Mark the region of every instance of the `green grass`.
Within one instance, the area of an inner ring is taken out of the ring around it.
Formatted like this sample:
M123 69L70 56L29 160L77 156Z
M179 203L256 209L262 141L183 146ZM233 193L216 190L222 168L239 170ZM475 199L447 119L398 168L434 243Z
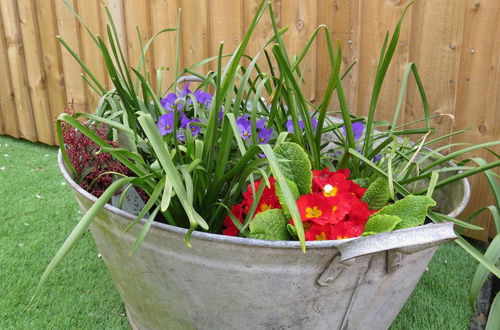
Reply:
M89 233L88 232L52 275L39 296L29 309L25 308L44 269L80 216L68 185L62 185L63 180L58 169L56 159L56 148L0 136L0 329L125 329L129 328L123 304L107 273ZM467 292L476 262L454 243L449 243L440 248L411 297L390 329L467 329L472 312L467 300Z
M7 329L119 329L128 328L124 307L114 286L108 275L90 234L86 234L82 240L57 269L31 307L25 310L31 296L43 271L80 216L69 187L62 184L63 180L58 170L56 158L56 148L17 140L7 137L0 137L0 260L1 264L0 279L0 329Z

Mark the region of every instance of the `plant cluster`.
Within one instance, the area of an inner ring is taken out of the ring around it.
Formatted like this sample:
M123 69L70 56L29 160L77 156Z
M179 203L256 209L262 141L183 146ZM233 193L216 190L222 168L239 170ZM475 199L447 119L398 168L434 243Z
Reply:
M353 66L342 67L342 49L332 41L328 27L319 26L299 54L290 57L283 41L286 28L279 29L272 5L262 0L241 43L231 55L225 55L222 43L217 55L180 70L176 60L173 66L175 81L164 90L161 73L156 76L147 71L144 59L150 45L160 33L175 32L179 41L179 28L164 29L153 36L144 46L137 66L132 67L125 61L116 29L109 13L110 22L106 31L108 43L87 28L103 57L114 88L108 92L64 40L59 39L85 70L84 80L102 97L95 114L77 114L93 123L106 125L112 131L118 145L106 140L68 114L59 116L58 125L67 122L130 170L130 175L114 181L81 221L48 267L41 282L75 243L110 197L123 186L136 185L150 196L144 208L127 229L133 227L149 212L132 252L136 252L156 217L161 217L171 225L187 228L186 243L190 246L190 237L194 230L270 239L298 239L304 251L308 239L334 239L369 234L421 224L426 217L436 222L452 221L466 228L479 228L430 208L434 204L433 197L436 189L478 173L493 175L492 169L500 165L499 157L489 149L500 141L468 145L443 157L439 151L452 145L432 150L427 148L461 131L434 138L429 105L416 66L412 63L407 64L401 80L401 89L391 122L374 120L381 87L398 42L403 14L391 36L387 33L380 53L367 117L356 117L351 114L344 91L342 80ZM308 101L302 91L302 65L314 41L319 37L324 32L330 64L330 75L324 86L324 97L315 104ZM400 125L398 119L410 77L414 78L422 101L423 119ZM274 33L257 54L246 54L246 47L255 28L267 10ZM483 148L492 152L498 160L489 163L475 158L458 161L457 166L449 162L469 152ZM462 237L456 241L499 277L500 271L493 262L480 254ZM216 70L208 73L199 72L199 67L211 61L216 62ZM198 84L191 92L191 85L177 83L187 75ZM61 151L69 168L77 175L64 146ZM330 107L333 96L338 98L339 110L334 112ZM259 66L259 58L268 64L266 68ZM65 145L59 128L60 146Z
M84 189L88 191L96 197L100 197L111 184L113 180L113 175L119 175L126 176L131 174L128 168L118 161L113 158L111 154L102 151L95 143L72 126L66 123L62 123L62 135L68 157L75 170L75 181ZM101 139L112 146L114 149L118 147L117 143L112 141L108 140L109 129L105 124L88 123L84 123L85 127L92 131ZM64 112L74 115L73 101Z

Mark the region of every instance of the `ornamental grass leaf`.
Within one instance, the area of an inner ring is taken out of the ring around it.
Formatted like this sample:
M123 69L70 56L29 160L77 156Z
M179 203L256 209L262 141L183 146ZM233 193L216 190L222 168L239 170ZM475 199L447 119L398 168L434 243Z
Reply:
M297 240L298 238L298 236L297 231L295 226L289 223L288 225L287 223L287 229L289 233L293 240Z
M286 217L290 218L290 213L287 205L281 188L278 182L275 185L275 192L282 207L283 212ZM288 179L286 179L287 182L291 190L291 192L295 200L297 200L300 196L299 188L297 186L294 182Z
M377 210L382 208L386 205L390 198L390 191L388 181L383 177L378 177L374 182L369 185L363 196L362 200L366 202L370 210Z
M384 214L380 215L381 214L375 214L369 218L365 225L364 231L362 236L366 236L376 234L393 230L396 226L396 225L402 221L400 217L393 215Z
M292 142L284 142L274 148L275 153L279 158L287 160L280 163L280 167L285 177L289 180L295 183L298 188L300 195L311 193L312 178L311 165L308 155L300 145Z
M250 231L249 237L252 238L266 240L289 240L290 236L287 227L288 221L281 209L270 209L256 215L249 225Z
M384 207L375 214L378 215L389 215L398 216L401 220L394 229L399 229L413 227L423 224L426 216L428 207L436 206L436 202L430 197L422 196L409 195L404 198L390 205Z

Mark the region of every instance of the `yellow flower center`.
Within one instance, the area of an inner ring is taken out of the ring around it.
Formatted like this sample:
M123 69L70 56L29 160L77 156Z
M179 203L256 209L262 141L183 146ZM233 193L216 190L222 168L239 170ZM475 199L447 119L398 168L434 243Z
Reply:
M271 209L271 205L269 204L263 203L265 204L262 204L260 208L260 212L263 212L267 210Z
M337 239L338 240L350 238L346 235L344 236L339 236L341 235L337 236L336 240Z
M336 213L335 212L338 208L338 206L334 205L336 206L333 206L332 210L332 214Z
M338 187L335 187L329 184L328 184L324 186L324 196L327 197L332 197L336 196L336 195L338 191Z
M248 136L250 134L248 132L244 132L243 134L244 136Z
M306 218L317 218L321 216L322 215L322 211L316 206L312 207L314 208L309 208L311 207L306 208Z
M168 123L165 127L166 130L169 130L171 127Z
M320 232L322 233L318 235L315 235L315 240L326 240L326 234L324 232Z

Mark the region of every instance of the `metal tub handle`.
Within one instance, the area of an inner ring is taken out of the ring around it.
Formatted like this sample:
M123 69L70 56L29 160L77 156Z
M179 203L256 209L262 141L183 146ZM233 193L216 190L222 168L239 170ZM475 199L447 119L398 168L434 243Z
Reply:
M336 246L341 254L336 254L328 266L322 273L316 282L322 286L327 286L333 283L349 268L349 277L355 277L365 273L367 265L354 268L355 275L350 266L355 262L355 258L376 253L385 252L387 260L387 273L394 273L399 267L404 255L412 254L448 241L456 239L457 237L453 229L453 223L449 223L431 224L368 236L349 240Z
M337 246L341 255L340 262L344 262L357 257L380 252L392 250L397 250L403 253L408 254L420 251L423 249L440 244L444 242L456 239L457 237L453 229L453 223L447 222L436 224L429 224L417 227L408 228L369 236L362 237L348 241Z

